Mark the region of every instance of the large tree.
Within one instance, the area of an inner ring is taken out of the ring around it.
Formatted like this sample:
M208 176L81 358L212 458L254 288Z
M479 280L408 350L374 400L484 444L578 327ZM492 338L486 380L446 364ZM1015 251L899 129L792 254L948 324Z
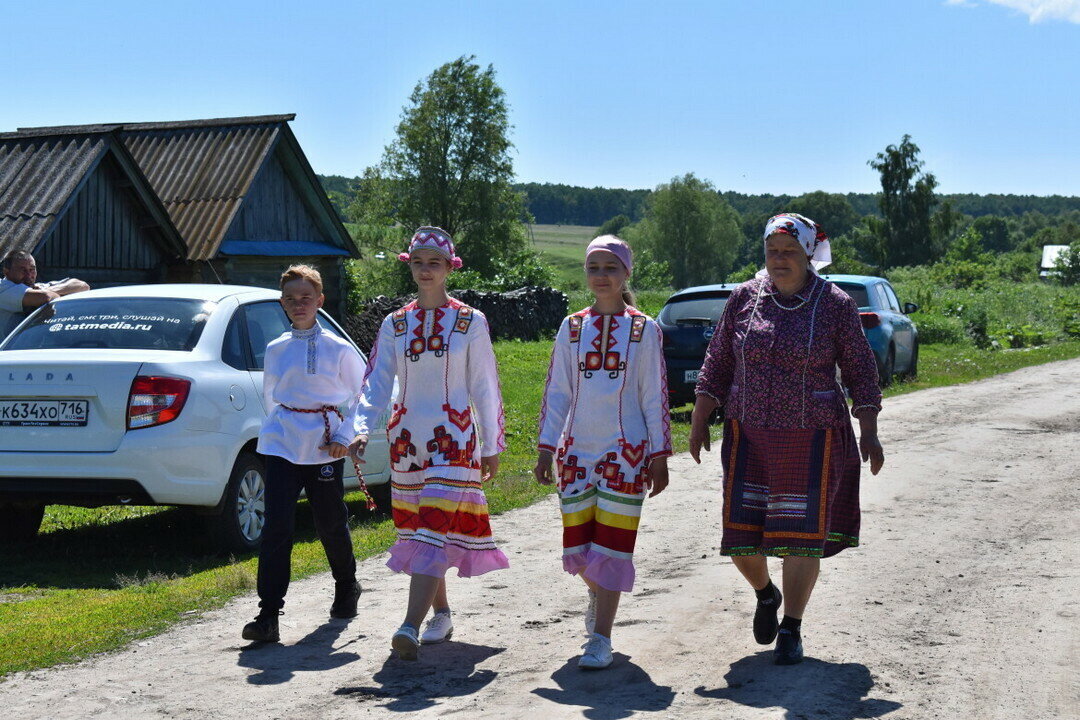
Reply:
M481 68L471 55L445 64L415 86L396 129L396 139L386 147L381 163L367 170L360 184L360 196L350 215L359 222L397 222L409 229L425 224L440 226L452 234L466 266L487 275L494 272L499 262L519 254L526 245L521 223L525 216L523 197L512 190L513 171L508 134L510 129L504 91L497 85L493 67Z
M933 174L922 172L924 163L918 159L919 149L912 141L910 135L905 134L900 145L890 145L868 163L881 174L882 193L879 206L885 222L880 225L887 266L918 265L933 261L940 253L941 248L936 247L934 234L931 227L931 216L936 200L934 192L937 182Z
M860 220L851 203L845 195L825 192L820 190L807 193L796 198L785 204L782 211L799 213L817 222L830 237L837 237L847 234Z
M691 173L659 186L647 202L644 221L627 230L631 243L644 250L656 261L668 263L674 287L680 288L693 285L722 282L730 271L742 237L737 214L708 181L699 179Z

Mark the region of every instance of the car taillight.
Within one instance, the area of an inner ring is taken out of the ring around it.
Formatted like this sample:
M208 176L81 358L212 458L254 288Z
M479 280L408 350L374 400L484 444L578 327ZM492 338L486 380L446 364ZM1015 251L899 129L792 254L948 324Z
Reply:
M673 341L668 333L662 333L662 347L669 347L673 345Z
M864 329L869 329L877 327L880 325L880 318L876 312L860 312L860 319Z
M189 393L191 382L185 379L151 376L138 376L133 381L129 395L127 427L133 429L149 427L167 423L177 418L183 408Z

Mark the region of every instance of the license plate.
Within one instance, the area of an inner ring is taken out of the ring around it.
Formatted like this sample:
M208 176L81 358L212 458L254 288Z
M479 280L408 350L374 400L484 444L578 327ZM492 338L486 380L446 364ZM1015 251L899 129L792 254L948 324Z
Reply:
M10 399L0 399L0 427L23 426L48 426L71 427L86 426L88 418L88 401L67 399L39 400Z
M700 370L687 370L686 369L684 383L695 383L697 382Z

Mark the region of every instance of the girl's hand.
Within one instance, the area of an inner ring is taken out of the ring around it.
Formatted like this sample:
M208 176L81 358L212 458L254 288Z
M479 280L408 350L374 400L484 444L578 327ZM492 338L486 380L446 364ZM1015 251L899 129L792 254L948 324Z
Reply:
M861 457L864 462L870 460L870 468L872 475L877 475L884 463L884 458L883 449L876 434L862 432L859 442Z
M337 459L345 457L349 453L349 448L342 444L337 442L332 442L327 445L320 446L320 450L328 452L332 458Z
M711 451L711 441L708 423L708 419L717 406L716 400L706 395L697 395L691 418L691 427L689 437L689 449L691 456L696 463L700 464L700 450Z
M362 435L357 435L349 446L348 453L360 463L364 463L363 457L368 443L368 436L361 434Z
M533 470L534 475L538 483L545 485L552 485L554 481L552 470L552 464L553 458L551 453L546 451L539 451L537 462Z
M499 465L499 455L491 455L493 456L482 457L480 462L481 466L481 477L482 483L486 483L492 481L495 477L497 473Z
M649 464L646 481L646 486L652 490L647 497L652 498L659 494L668 486L669 480L667 461L667 457L656 458Z

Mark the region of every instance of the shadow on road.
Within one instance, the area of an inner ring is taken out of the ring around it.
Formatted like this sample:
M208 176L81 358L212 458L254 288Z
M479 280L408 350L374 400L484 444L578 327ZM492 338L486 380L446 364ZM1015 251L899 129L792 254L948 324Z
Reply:
M620 653L614 653L614 662L609 668L597 672L583 671L577 667L578 656L573 657L550 677L560 688L535 688L533 693L554 703L584 707L583 716L592 720L617 720L628 717L639 711L662 711L672 704L675 694L671 687L656 685L643 669L630 661L629 657Z
M415 712L434 706L439 699L470 695L489 685L499 673L489 669L476 669L478 665L506 649L458 642L448 642L421 648L419 660L410 662L400 660L391 655L371 678L378 685L345 687L339 688L333 694L353 698L362 703L371 702L396 712Z
M354 639L337 648L335 644L348 625L348 621L334 620L319 627L293 645L269 644L254 644L241 649L237 663L241 667L251 668L260 671L247 677L247 682L256 685L273 685L289 682L298 672L315 672L335 669L360 659L355 652L342 652L344 648L359 641L363 636Z
M696 688L695 693L702 697L726 700L753 708L785 708L785 720L812 717L833 720L853 720L857 718L878 718L903 706L895 701L867 698L874 685L869 669L860 663L830 663L810 658L796 666L779 666L772 664L772 651L765 651L735 661L725 675L726 686L714 689Z

